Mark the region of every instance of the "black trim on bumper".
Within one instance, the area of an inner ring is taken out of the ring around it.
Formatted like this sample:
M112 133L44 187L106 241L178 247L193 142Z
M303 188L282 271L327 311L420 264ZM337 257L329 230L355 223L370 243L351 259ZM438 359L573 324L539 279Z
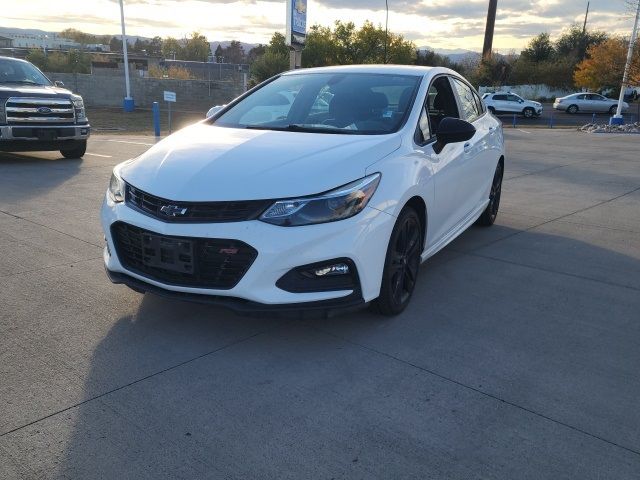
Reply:
M326 318L330 317L338 313L343 313L360 308L366 304L359 292L340 298L320 301L285 304L264 304L235 297L187 293L169 290L142 281L123 273L111 271L105 268L107 275L113 284L124 284L139 293L150 293L160 296L173 299L214 305L229 309L240 315L268 315L303 318L320 316Z

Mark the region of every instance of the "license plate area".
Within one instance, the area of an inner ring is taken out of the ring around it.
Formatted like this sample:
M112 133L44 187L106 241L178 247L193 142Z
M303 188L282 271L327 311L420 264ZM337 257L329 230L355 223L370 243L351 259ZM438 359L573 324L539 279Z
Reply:
M36 129L36 135L39 140L44 141L52 141L57 139L58 135L57 136L57 131L54 129Z
M142 248L143 252L142 259L144 265L180 273L194 274L194 252L193 241L186 239L179 239L144 233L142 236Z

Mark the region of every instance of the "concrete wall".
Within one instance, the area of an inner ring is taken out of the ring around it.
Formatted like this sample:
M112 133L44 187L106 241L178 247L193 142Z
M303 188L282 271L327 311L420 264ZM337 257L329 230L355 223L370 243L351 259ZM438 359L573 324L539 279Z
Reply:
M178 110L207 111L211 106L228 103L232 99L244 92L241 74L231 80L221 81L181 80L142 78L134 71L130 75L131 91L137 107L150 108L154 101L163 102L163 90L176 92L177 101L172 107ZM89 74L47 73L49 79L63 81L66 87L82 96L87 106L121 107L125 93L125 84L123 75L118 75L118 69L112 74Z

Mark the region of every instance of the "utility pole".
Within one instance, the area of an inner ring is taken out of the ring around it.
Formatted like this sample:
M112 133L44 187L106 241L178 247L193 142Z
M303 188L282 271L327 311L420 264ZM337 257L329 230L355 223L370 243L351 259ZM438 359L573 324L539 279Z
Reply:
M620 125L624 123L624 120L622 114L622 103L623 105L625 91L628 84L628 80L629 72L633 57L633 52L637 35L639 19L640 19L640 0L636 0L637 2L635 18L634 24L629 42L629 46L623 76L616 114L610 119L610 123Z
M388 40L388 12L389 14L388 5L388 0L385 0L386 12L385 26L384 55L384 63L387 64L388 62L387 50Z
M583 27L582 31L583 37L586 32L586 27L588 15L589 11L590 1L588 1L584 20Z
M123 103L123 107L125 112L130 112L134 110L134 101L131 95L130 87L129 70L128 58L127 43L125 28L124 11L123 0L120 0L121 25L122 31L122 39L124 62L125 80L126 92L126 96Z
M486 25L482 56L483 60L490 59L492 52L492 46L494 31L496 15L497 7L497 0L489 0L489 5L488 9Z

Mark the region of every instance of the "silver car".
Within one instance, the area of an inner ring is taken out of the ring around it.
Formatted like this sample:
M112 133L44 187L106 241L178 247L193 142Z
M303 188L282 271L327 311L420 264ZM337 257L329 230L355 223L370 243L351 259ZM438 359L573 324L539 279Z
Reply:
M595 93L577 93L556 99L552 107L557 110L566 111L567 113L574 114L580 112L607 112L612 115L616 113L618 100L605 97ZM624 101L622 111L628 110L629 105Z

